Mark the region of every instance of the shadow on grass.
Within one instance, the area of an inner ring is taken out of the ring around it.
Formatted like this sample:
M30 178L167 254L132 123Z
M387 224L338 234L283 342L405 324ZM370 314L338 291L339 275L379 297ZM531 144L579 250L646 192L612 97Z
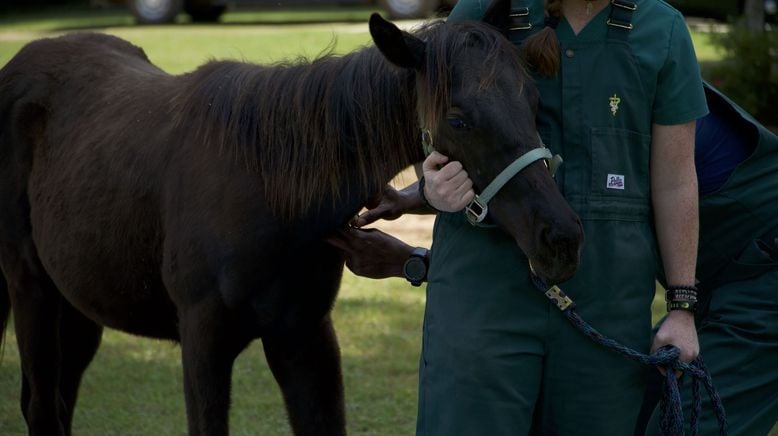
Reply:
M420 346L421 305L380 299L345 298L338 301L333 315L341 346L349 430L349 434L412 434L415 423L418 354ZM107 330L97 355L84 376L74 420L74 434L185 434L186 422L179 346L171 342L145 339ZM255 341L236 360L233 371L232 387L231 428L237 434L291 435L279 389L265 361L261 341ZM12 327L6 334L7 343L0 371L0 434L24 434L26 430L18 404L20 385L18 353Z

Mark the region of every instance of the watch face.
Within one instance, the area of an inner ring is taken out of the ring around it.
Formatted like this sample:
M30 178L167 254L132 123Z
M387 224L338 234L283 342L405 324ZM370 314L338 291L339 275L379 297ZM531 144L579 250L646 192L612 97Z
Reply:
M421 281L425 278L426 274L426 266L424 260L418 257L413 256L407 260L404 266L404 273L406 277L409 281Z

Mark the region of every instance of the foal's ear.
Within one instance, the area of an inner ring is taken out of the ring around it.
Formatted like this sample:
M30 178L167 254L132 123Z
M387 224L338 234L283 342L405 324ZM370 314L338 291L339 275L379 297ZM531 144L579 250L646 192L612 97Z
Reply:
M501 33L507 37L510 23L511 0L493 0L489 6L482 19L483 22L496 28Z
M385 20L378 13L373 13L370 18L369 25L369 29L373 40L375 44L388 61L396 65L405 68L420 70L424 62L426 46L423 41L406 32L402 31L393 24Z

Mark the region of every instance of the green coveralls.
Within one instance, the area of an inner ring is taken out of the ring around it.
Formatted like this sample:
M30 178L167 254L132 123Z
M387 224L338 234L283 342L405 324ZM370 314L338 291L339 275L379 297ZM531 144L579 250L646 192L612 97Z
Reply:
M587 239L577 275L562 288L577 302L580 315L604 334L645 353L650 348L651 322L650 305L654 294L656 245L651 225L650 181L648 169L652 123L683 124L707 113L699 71L689 35L682 16L662 1L642 0L632 17L633 31L606 25L612 6L603 10L576 36L563 18L556 29L561 45L561 71L554 79L536 78L542 98L538 121L543 142L566 159L556 177L562 193L581 217ZM546 434L625 435L633 432L644 389L645 372L641 366L602 348L580 334L529 281L527 260L510 237L498 229L473 227L459 214L439 214L434 229L423 337L417 435L497 435ZM448 20L476 19L483 15L487 0L460 0ZM543 1L528 4L535 31L543 26ZM526 36L511 36L515 42Z
M700 305L696 318L701 350L727 414L730 436L753 436L766 435L778 420L778 136L768 131L744 111L714 89L706 87L709 104L725 108L726 117L734 120L743 126L741 132L757 145L752 154L739 165L720 189L700 198L700 239L697 271ZM717 434L718 424L705 394L699 431L700 435ZM685 380L682 391L688 421L692 397L690 380ZM658 434L658 417L654 417L647 434Z

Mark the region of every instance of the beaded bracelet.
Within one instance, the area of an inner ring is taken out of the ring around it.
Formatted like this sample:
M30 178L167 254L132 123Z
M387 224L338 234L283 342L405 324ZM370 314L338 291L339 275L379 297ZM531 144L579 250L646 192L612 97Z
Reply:
M674 310L684 310L693 313L696 311L697 302L685 301L672 301L667 303L667 311L670 312Z
M667 311L669 312L675 310L685 310L693 313L696 311L697 303L697 288L694 286L669 286L666 290L666 295Z
M697 300L697 288L693 286L672 286L667 288L666 293L666 297L667 301L684 300Z

